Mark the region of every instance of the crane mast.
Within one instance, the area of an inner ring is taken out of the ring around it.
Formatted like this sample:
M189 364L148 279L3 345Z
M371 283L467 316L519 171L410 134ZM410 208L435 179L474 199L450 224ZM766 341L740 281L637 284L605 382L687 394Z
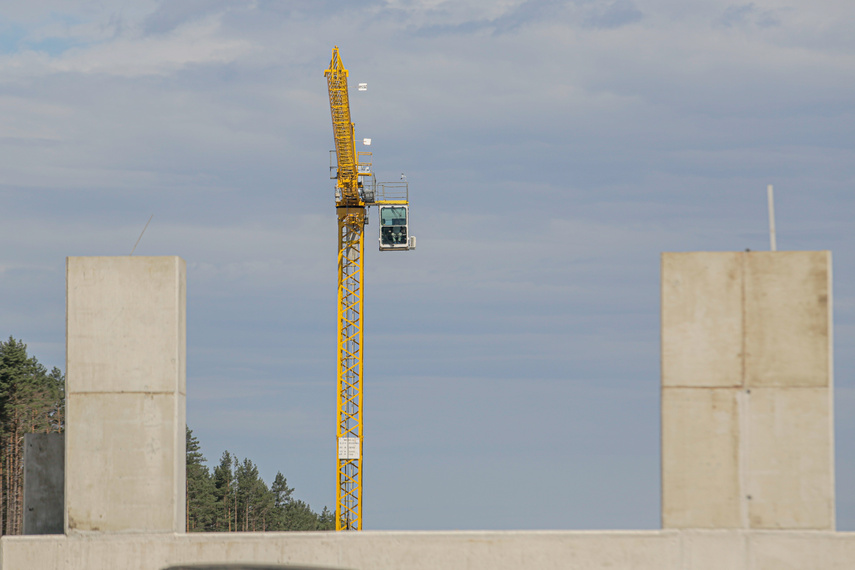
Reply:
M338 316L337 383L337 465L336 530L362 530L363 473L363 341L364 229L368 222L367 209L371 205L379 207L379 250L384 251L407 251L415 248L415 238L408 235L408 185L403 173L399 182L377 184L371 171L370 152L357 152L353 124L351 120L347 80L348 72L344 67L336 45L333 50L330 65L325 74L327 80L336 156L336 205L338 236L338 285L337 294Z

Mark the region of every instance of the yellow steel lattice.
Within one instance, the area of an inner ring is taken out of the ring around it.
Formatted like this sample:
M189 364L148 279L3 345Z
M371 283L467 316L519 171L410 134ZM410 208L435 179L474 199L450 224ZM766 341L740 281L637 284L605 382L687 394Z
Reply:
M363 402L363 330L362 326L363 292L364 232L366 220L366 207L370 204L408 204L407 182L365 185L359 180L373 177L369 152L356 152L355 134L350 112L348 89L348 71L344 68L337 45L333 50L329 68L324 71L327 79L337 163L336 204L338 223L338 300L337 401L337 473L336 530L362 530Z
M329 98L338 166L338 176L337 187L340 191L339 206L359 206L363 205L358 192L358 160L355 148L355 135L350 113L347 78L348 72L343 65L336 46L333 50L330 66L325 72L328 82Z
M362 526L362 404L362 367L363 361L362 342L363 264L365 209L361 207L347 208L339 207L338 212L339 246L338 259L338 320L339 324L337 401L338 405L337 438L356 438L358 442L358 458L337 456L338 481L336 511L337 530L361 530Z

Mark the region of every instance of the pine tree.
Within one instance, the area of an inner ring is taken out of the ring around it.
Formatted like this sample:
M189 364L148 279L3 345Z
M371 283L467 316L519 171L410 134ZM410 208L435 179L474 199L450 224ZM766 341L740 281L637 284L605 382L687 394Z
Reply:
M309 531L318 530L318 515L312 511L308 504L301 500L292 500L284 509L285 528L281 530L290 531Z
M281 508L288 504L291 500L291 496L294 490L294 489L287 485L287 480L281 472L278 471L271 486L271 492L275 495L274 504L276 508Z
M238 530L233 525L233 514L235 490L235 486L233 466L233 458L228 451L224 451L219 465L215 468L214 473L215 500L218 507L214 519L214 530L222 532L228 532Z
M260 477L257 467L250 459L244 459L243 463L238 466L235 473L237 485L239 530L247 531L266 530L270 512L273 506L273 498L264 482Z
M318 515L318 525L317 530L335 530L336 527L335 522L335 513L331 511L324 505L323 511Z
M217 531L221 532L250 531L293 531L335 530L334 514L325 507L320 515L311 510L308 504L293 497L294 489L288 486L286 478L279 471L269 489L260 476L258 468L249 458L239 462L236 456L228 451L223 452L219 463L210 474L205 466L199 443L188 427L187 434L188 489L187 519L189 531Z
M273 501L273 506L270 521L270 530L277 530L275 531L287 530L286 509L292 500L292 493L295 490L287 485L287 480L281 472L277 472L270 489Z
M200 450L200 445L198 439L192 435L192 431L187 426L186 431L186 528L187 532L200 532L214 530L214 523L217 512L216 491L213 477L205 464L206 461Z

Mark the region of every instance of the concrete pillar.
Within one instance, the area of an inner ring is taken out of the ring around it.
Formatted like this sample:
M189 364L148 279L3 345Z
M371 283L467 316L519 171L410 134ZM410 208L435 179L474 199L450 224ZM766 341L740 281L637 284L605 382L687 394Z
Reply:
M835 529L834 494L832 376L831 252L814 252L728 252L664 253L662 259L662 518L663 528Z
M184 532L185 466L186 323L185 319L186 273L185 262L177 257L68 257L67 262L67 395L65 532Z

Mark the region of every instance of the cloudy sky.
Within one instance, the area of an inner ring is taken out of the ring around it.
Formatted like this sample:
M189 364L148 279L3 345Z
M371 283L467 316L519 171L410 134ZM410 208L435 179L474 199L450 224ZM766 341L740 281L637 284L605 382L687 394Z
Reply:
M64 367L64 263L68 255L127 255L152 214L136 255L181 255L188 263L188 421L212 464L225 449L256 462L268 483L279 469L315 509L334 505L336 230L328 154L333 145L324 71L336 44L353 82L368 82L368 91L351 93L358 138L371 137L377 178L395 180L404 171L410 183L411 228L419 249L402 255L367 251L365 382L365 527L370 529L659 528L659 256L662 251L768 249L766 184L775 184L779 249L831 249L834 255L838 528L855 531L855 73L855 4L849 0L701 0L319 0L1 1L0 6L0 336L22 338L42 363Z

